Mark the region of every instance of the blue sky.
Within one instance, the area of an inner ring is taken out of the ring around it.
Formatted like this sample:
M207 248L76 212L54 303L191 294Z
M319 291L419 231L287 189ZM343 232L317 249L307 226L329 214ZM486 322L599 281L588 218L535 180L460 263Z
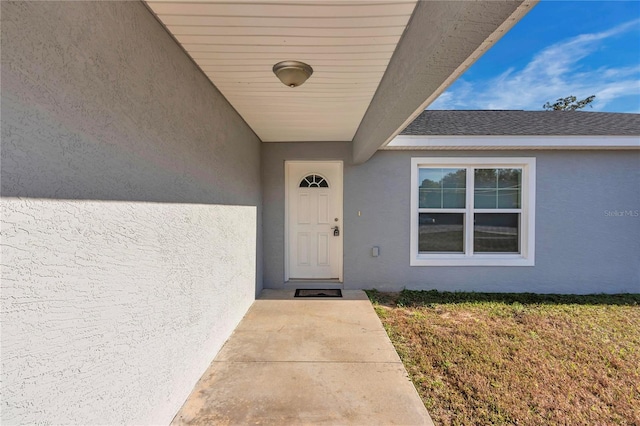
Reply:
M439 97L428 109L510 109L541 110L545 102L572 95L582 99L591 95L597 95L592 107L585 110L640 113L640 1L546 1L542 0L517 24Z

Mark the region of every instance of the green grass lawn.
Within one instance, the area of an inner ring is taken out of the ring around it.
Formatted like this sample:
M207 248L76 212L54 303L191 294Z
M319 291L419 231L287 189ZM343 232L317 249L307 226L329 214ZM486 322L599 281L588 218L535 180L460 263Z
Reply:
M405 291L398 293L381 293L374 290L367 292L374 306L421 397L436 424L594 425L640 425L640 294L574 296L521 294L461 293Z

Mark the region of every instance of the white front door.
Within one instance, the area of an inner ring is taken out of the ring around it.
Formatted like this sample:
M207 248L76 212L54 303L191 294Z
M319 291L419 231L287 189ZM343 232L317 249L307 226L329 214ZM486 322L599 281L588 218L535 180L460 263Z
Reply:
M285 279L342 279L342 243L343 239L342 218L342 162L303 162L285 162L286 188L286 217L287 235Z

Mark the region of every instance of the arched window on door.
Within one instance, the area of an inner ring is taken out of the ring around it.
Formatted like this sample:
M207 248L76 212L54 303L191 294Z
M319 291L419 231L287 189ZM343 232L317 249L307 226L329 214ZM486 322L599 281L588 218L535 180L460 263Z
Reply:
M299 185L300 188L314 188L312 187L328 188L329 185L326 179L319 175L313 174L309 175L302 179Z

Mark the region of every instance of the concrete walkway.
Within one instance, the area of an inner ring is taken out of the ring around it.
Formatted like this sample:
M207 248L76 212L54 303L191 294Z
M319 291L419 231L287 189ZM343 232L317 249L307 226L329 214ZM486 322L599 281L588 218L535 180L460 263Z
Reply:
M391 343L364 292L360 291L343 291L344 298L293 298L294 291L265 290L252 306L203 376L174 420L173 425L319 425L429 425L433 424Z

